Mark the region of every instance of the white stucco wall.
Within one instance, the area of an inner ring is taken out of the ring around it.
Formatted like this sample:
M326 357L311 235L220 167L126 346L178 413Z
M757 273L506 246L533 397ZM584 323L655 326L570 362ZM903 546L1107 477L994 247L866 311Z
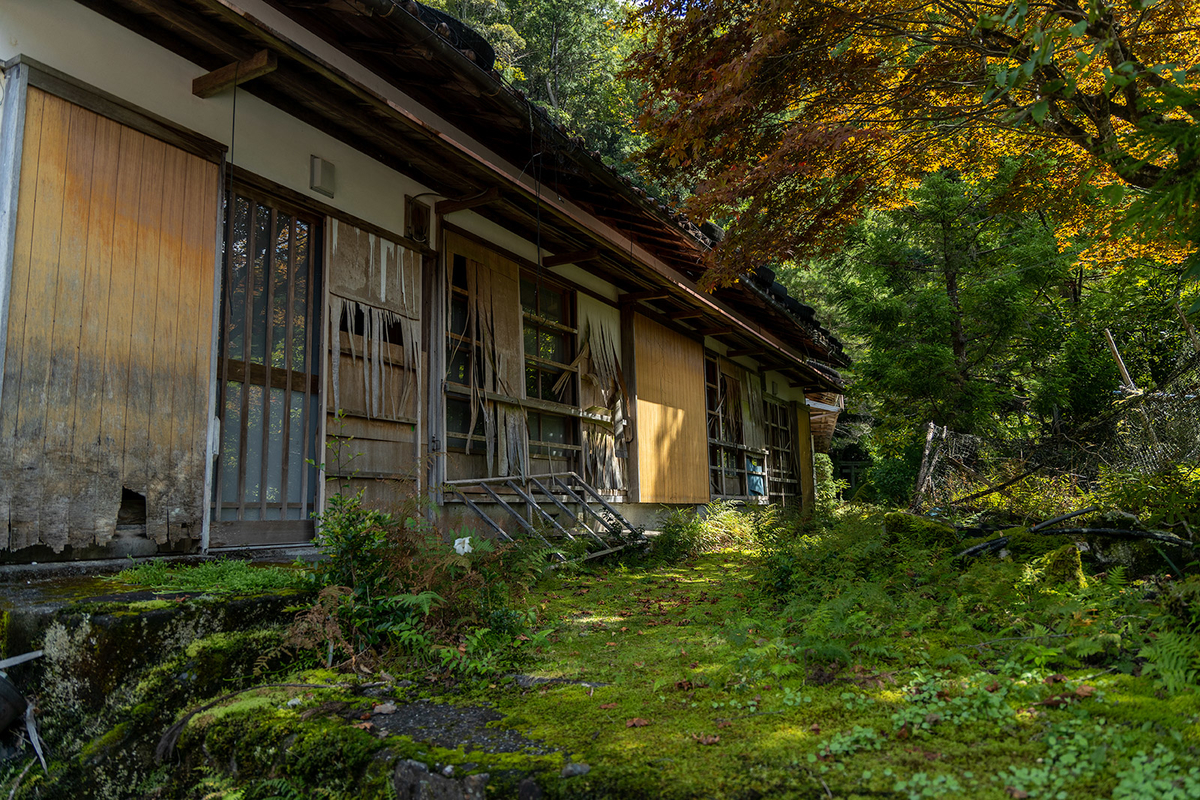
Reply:
M70 0L4 0L0 5L0 60L23 54L227 146L234 164L287 187L328 203L389 230L403 233L403 195L420 193L426 188L240 89L236 94L230 90L205 100L191 94L191 81L205 70ZM309 155L318 155L336 165L336 192L333 201L309 189Z

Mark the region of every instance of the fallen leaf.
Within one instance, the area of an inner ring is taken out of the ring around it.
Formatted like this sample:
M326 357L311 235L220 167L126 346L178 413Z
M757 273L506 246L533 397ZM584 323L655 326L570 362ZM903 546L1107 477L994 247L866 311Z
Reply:
M598 709L607 710L613 709L618 706L618 702L611 702L609 703L601 704Z
M627 627L621 627L620 630L620 632L625 632L629 630L629 628Z
M719 743L720 739L719 735L700 734L702 735L692 734L692 738L700 744L703 745L714 745Z
M643 727L650 724L649 720L641 718L634 718L627 720L626 727L629 728Z
M646 663L642 662L634 662L634 666L637 667L644 667Z
M689 680L680 680L675 682L675 689L682 691L689 691L694 688L694 684Z
M1088 685L1081 685L1075 689L1075 694L1081 698L1086 698L1092 696L1096 690L1094 686Z
M994 681L984 688L990 693L994 693L1000 689L1000 683Z
M377 705L372 709L374 714L390 715L396 713L397 709L396 705L392 702L388 702L383 704Z
M725 720L717 722L717 727L720 728L730 727L733 724L732 721Z
M818 723L813 723L810 727L810 731L814 733L821 733L821 728Z
M1008 786L1006 790L1010 797L1014 798L1017 800L1022 800L1029 797L1029 793L1012 786Z
M647 635L648 631L643 630L640 630L636 632L640 636Z
M375 727L373 723L369 722L359 722L357 723L353 723L353 727L358 729L365 730L370 730Z
M606 642L606 646L615 647L617 646L617 642Z
M1067 679L1065 675L1060 673L1056 673L1047 677L1044 682L1048 685L1050 685L1061 682L1065 682Z

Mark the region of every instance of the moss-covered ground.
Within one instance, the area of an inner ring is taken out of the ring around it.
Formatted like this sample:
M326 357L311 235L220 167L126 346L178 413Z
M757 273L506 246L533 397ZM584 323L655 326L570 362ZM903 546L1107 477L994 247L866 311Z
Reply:
M428 653L415 660L401 650L321 670L327 652L290 652L280 627L200 635L139 672L76 746L59 748L50 777L29 772L14 797L69 797L86 785L95 797L392 797L391 769L398 759L415 759L454 777L487 772L489 797L534 796L520 782L531 777L544 797L798 798L1200 798L1200 654L1196 580L1162 574L1130 575L1114 560L1081 559L1060 540L1010 531L1011 550L961 563L952 554L965 546L949 528L907 517L847 512L832 529L817 534L775 524L745 537L743 547L663 560L567 567L547 574L519 600L534 623L523 661L467 678ZM153 756L173 722L180 734L160 764ZM458 651L474 659L469 634ZM80 632L80 654L95 646Z
M524 691L499 686L480 693L509 715L504 723L555 745L595 768L573 788L629 796L698 797L788 796L807 797L1199 797L1200 698L1193 689L1168 696L1149 679L1086 666L1045 668L980 655L972 637L930 627L919 633L898 630L893 649L884 657L863 656L844 663L799 658L778 640L780 603L758 586L760 552L726 551L704 555L676 567L645 571L609 569L586 575L560 575L540 587L534 597L555 630L534 675L600 685L549 683ZM957 649L965 658L932 667L930 654Z

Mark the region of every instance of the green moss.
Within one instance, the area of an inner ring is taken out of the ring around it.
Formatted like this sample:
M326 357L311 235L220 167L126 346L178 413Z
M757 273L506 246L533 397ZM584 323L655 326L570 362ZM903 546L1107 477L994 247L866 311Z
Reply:
M1087 588L1087 580L1084 574L1079 549L1073 544L1068 544L1052 552L1046 557L1044 579L1047 584L1058 586L1068 586L1079 589Z
M1164 597L1164 607L1175 619L1179 624L1195 633L1200 633L1200 576L1193 575L1170 586Z
M261 566L239 560L218 559L194 565L175 565L160 561L148 561L124 570L110 580L133 586L142 586L167 591L230 595L254 595L286 589L299 589L304 587L304 571L295 567Z
M80 757L84 762L93 763L112 754L116 749L127 741L133 729L133 723L129 721L120 723L104 734L88 743L81 752Z
M1008 538L1009 542L1007 546L1013 560L1025 560L1048 553L1054 550L1061 540L1053 537L1030 532L1028 528L1019 526L1000 531L999 535Z
M951 526L922 517L902 512L893 512L885 515L884 526L888 534L896 541L911 545L931 546L936 545L953 546L958 544L958 537Z

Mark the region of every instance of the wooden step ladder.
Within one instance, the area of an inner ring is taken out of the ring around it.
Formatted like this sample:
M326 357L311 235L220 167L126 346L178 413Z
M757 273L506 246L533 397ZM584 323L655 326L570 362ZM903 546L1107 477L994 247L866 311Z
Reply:
M504 541L514 541L512 533L536 538L561 559L566 558L544 533L572 542L583 541L587 548L585 560L616 552L627 547L647 543L642 530L635 527L575 472L519 477L515 476L447 481L444 485L476 514ZM493 517L488 509L499 513ZM546 508L558 511L557 516Z

